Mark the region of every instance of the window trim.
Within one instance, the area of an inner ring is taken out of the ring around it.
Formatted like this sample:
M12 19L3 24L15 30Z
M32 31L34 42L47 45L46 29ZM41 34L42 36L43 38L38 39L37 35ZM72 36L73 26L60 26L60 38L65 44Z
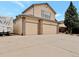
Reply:
M49 12L47 12L43 10L41 10L41 17L46 19L49 20L51 19L51 13ZM49 15L48 16L48 14L49 14Z

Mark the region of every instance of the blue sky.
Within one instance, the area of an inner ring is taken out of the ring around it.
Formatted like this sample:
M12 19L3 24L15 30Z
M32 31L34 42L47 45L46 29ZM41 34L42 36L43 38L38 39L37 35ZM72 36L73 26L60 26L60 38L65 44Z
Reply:
M15 18L16 16L22 13L22 11L23 11L31 5L37 3L49 3L50 6L55 10L57 14L56 15L56 19L59 20L63 20L64 18L64 14L69 5L70 2L68 1L0 1L0 16L11 16ZM73 3L76 7L77 8L77 12L79 12L79 1L74 1Z

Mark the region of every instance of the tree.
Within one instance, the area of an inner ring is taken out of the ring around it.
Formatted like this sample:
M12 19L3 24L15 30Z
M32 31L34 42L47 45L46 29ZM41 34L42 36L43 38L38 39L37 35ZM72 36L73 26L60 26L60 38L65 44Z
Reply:
M66 12L65 13L65 18L64 23L67 28L68 32L68 33L72 34L72 30L76 27L79 21L78 19L78 15L77 10L71 1L70 4Z
M78 14L78 21L79 19L79 12Z

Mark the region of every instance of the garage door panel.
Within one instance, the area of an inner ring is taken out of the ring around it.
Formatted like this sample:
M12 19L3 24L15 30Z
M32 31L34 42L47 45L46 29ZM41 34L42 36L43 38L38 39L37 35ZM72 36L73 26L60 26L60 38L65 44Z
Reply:
M28 35L37 34L38 30L37 32L38 27L36 23L26 23L25 26L25 34Z
M56 26L51 25L47 25L43 24L43 34L56 34Z

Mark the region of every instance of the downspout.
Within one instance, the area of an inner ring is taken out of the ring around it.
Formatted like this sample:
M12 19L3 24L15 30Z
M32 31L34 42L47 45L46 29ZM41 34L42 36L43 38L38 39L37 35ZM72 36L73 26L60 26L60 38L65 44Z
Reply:
M57 35L59 32L59 23L55 18L57 25Z

